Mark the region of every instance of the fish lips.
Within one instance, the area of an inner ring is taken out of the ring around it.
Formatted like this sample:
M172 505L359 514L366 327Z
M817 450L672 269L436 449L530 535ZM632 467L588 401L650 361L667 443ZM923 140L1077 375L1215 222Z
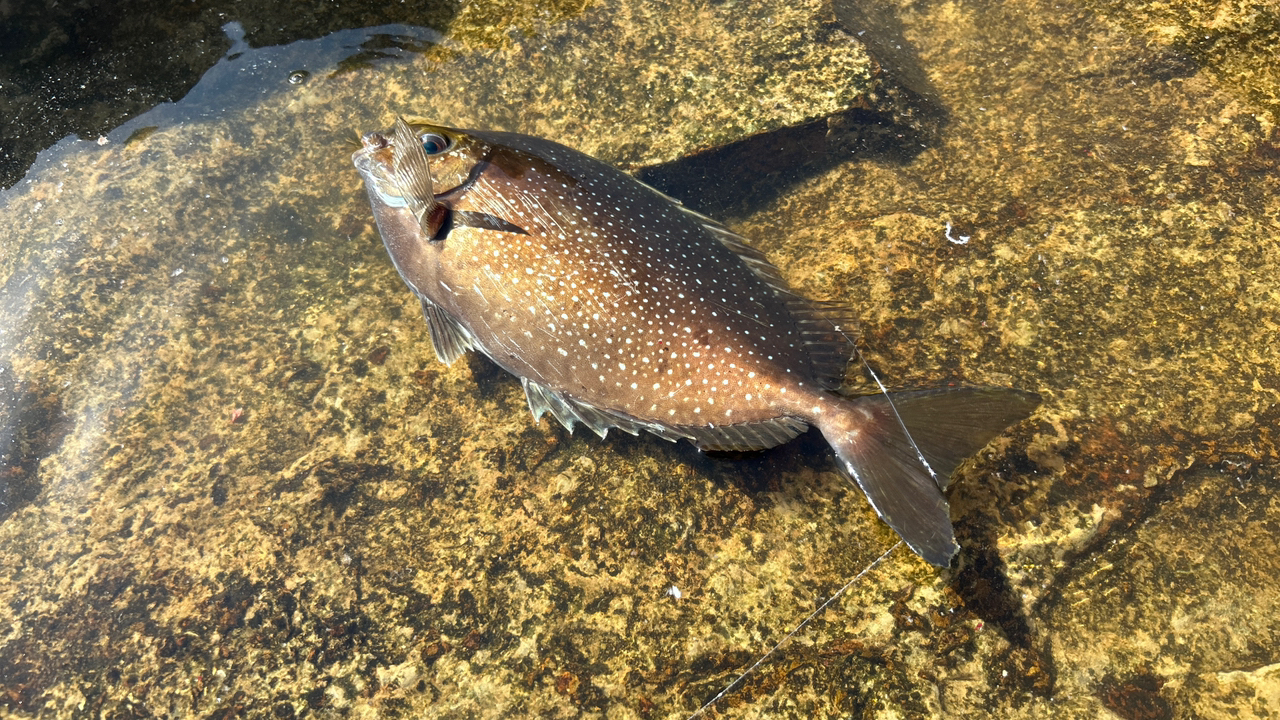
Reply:
M353 153L352 160L353 164L365 183L370 195L378 201L390 207L397 208L407 207L407 201L400 193L393 179L391 168L392 156L392 145L385 135L379 132L371 132L361 136L362 148Z

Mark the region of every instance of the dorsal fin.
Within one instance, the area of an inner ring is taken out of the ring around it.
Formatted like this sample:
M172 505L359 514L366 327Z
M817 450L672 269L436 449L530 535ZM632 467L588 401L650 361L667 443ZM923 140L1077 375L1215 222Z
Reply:
M717 222L692 210L684 210L696 217L710 234L732 251L764 282L782 299L797 325L797 330L811 361L815 377L825 389L834 390L842 384L848 364L857 351L853 340L854 314L851 308L837 303L822 303L811 301L795 292L763 253L747 244L746 239Z
M815 373L816 379L826 390L835 390L840 388L846 376L849 362L856 356L857 350L854 341L856 323L855 312L844 303L811 301L797 296L787 301L787 307L796 321Z

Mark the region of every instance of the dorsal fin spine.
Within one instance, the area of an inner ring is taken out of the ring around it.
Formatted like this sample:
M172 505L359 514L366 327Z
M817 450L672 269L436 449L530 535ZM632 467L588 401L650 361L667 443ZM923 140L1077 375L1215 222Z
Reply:
M838 389L843 382L848 363L856 355L856 347L850 334L843 329L854 317L853 310L839 303L811 301L795 293L774 265L757 249L749 245L745 239L721 224L694 211L682 208L686 212L696 217L704 228L727 248L736 254L742 262L780 297L796 323L796 329L808 355L816 378L825 389Z

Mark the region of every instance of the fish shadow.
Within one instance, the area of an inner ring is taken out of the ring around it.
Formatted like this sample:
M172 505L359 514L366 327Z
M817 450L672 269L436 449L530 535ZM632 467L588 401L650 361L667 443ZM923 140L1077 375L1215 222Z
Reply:
M855 109L800 125L765 133L658 165L641 168L636 173L638 179L677 199L692 209L715 218L745 216L785 195L794 186L853 159L870 159L904 165L927 147L929 134L919 129L897 125L884 113Z
M872 57L877 84L866 100L867 107L855 107L801 124L755 135L726 145L707 149L666 163L639 168L634 173L640 180L683 202L686 206L715 218L744 217L784 195L796 185L854 159L905 165L937 141L948 121L948 113L918 62L918 53L904 35L903 26L890 9L863 7L867 4L836 0L832 5L833 24L865 45Z
M704 451L685 439L672 444L648 433L633 436L623 433L610 433L604 442L610 451L625 456L635 455L662 456L662 463L687 468L693 477L703 478L721 488L734 487L756 500L768 492L787 491L787 479L803 469L820 471L833 469L832 453L819 431L812 429L777 447L748 451ZM568 440L566 431L563 439Z
M1009 644L1009 650L995 669L1000 671L1000 684L1041 697L1052 697L1057 677L1056 662L1048 638L1034 630L1017 590L1008 575L1008 568L998 551L998 527L996 522L985 518L971 518L956 527L961 553L948 584L965 609L999 631Z
M683 443L682 451L690 457L683 459L719 485L733 485L752 495L786 489L784 478L792 476L801 469L819 471L832 468L832 452L819 431L811 427L807 432L780 446L752 451L701 451L689 443Z

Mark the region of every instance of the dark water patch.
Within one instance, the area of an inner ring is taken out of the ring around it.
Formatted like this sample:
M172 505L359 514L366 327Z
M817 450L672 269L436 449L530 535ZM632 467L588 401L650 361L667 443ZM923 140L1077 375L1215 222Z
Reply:
M1105 706L1125 720L1170 720L1174 715L1169 703L1159 694L1165 680L1150 672L1143 672L1124 679L1119 679L1113 676L1105 677L1097 689L1097 694Z
M329 458L303 471L281 487L284 491L300 488L308 476L313 477L321 489L317 510L330 510L335 517L343 517L352 506L367 502L376 502L374 498L376 485L392 475L392 468L387 466L360 462L349 462L333 458Z
M0 366L0 522L37 499L42 489L39 473L40 461L56 450L72 427L72 420L63 413L61 398L57 393L43 386L18 381L10 369Z
M13 3L0 7L0 136L6 139L0 158L0 189L20 181L40 152L72 134L88 140L106 136L127 121L165 103L179 103L218 66L240 86L237 95L221 94L205 112L217 112L220 104L258 94L242 86L246 75L261 75L276 91L304 83L312 71L348 61L362 65L426 51L439 35L419 31L422 26L443 32L452 22L461 4L453 0L417 0L386 4L308 3L304 12L298 6L238 0L200 0L188 3L167 3L150 0L129 0L114 4L110 12L86 12L79 4ZM336 37L341 31L371 26L374 32ZM155 129L139 125L132 136Z
M183 575L149 571L124 560L102 558L98 570L78 595L64 599L67 612L39 612L32 615L26 632L0 648L0 707L21 710L36 710L43 707L47 690L63 680L68 672L97 679L95 684L105 688L128 687L139 683L139 675L118 663L120 649L137 641L149 643L162 632L152 612L156 607L170 603L191 582Z
M1135 69L1138 76L1153 82L1166 82L1178 78L1186 78L1194 75L1200 70L1200 63L1190 52L1170 47L1155 50L1141 60Z

